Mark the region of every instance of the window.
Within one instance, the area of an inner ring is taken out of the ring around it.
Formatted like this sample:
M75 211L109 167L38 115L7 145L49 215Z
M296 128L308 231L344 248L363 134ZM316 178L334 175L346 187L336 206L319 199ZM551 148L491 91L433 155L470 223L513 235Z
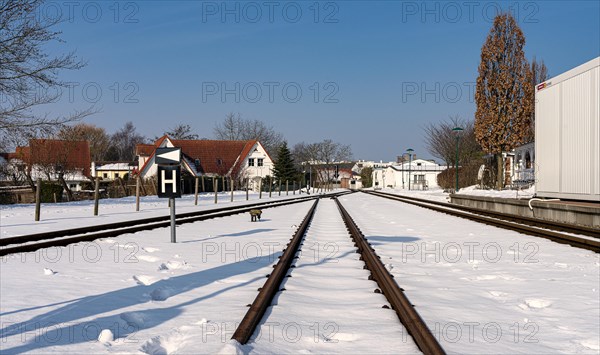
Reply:
M248 161L248 166L254 166L254 158L249 158Z
M414 182L417 183L425 181L425 175L414 175Z
M257 166L261 167L262 166L264 165L264 159L260 158L259 158L257 160Z
M222 159L218 158L220 159L217 159L217 165L220 166L224 163L223 162Z
M75 184L69 184L69 188L72 189L76 189L77 185Z
M195 169L198 171L200 168L200 159L195 159L194 163L195 165Z
M103 178L108 178L108 173L103 173Z

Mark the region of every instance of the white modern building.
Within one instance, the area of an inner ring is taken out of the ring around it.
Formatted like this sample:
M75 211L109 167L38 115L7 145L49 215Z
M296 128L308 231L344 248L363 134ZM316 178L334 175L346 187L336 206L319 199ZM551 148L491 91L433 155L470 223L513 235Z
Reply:
M434 162L421 159L417 159L410 162L391 164L381 167L374 167L373 174L373 187L376 189L388 188L401 189L409 189L409 180L410 182L410 189L426 189L438 187L437 180L438 174L445 170L446 166L441 166Z

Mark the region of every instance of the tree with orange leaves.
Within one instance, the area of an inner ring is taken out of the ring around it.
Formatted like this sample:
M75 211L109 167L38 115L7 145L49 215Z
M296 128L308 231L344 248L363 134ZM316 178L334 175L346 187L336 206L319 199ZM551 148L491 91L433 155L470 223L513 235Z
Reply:
M524 142L527 138L529 131L529 126L534 107L532 78L531 70L524 53L525 37L512 15L507 12L496 16L491 30L481 50L481 59L476 87L476 95L475 132L477 140L485 152L495 154L497 163L497 188L501 189L504 184L502 153L513 149Z

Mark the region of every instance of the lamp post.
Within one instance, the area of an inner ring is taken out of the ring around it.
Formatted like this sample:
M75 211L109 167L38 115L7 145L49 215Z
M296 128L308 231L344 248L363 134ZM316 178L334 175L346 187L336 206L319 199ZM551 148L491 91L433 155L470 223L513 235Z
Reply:
M406 150L409 155L409 169L408 184L409 192L411 189L411 162L413 149L410 148Z
M401 163L401 168L402 174L401 172L402 178L402 187L403 191L405 187L404 174L404 156L402 156Z
M456 178L455 192L456 194L459 190L459 181L458 168L459 148L459 144L460 134L463 130L464 129L460 127L456 127L451 130L455 133L456 137L456 159L455 164L456 174Z

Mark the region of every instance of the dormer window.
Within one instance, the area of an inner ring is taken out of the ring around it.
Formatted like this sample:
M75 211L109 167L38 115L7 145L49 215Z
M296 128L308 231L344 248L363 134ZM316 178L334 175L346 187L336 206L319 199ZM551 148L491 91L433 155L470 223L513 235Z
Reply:
M221 166L223 163L222 159L218 158L217 161L217 166Z

